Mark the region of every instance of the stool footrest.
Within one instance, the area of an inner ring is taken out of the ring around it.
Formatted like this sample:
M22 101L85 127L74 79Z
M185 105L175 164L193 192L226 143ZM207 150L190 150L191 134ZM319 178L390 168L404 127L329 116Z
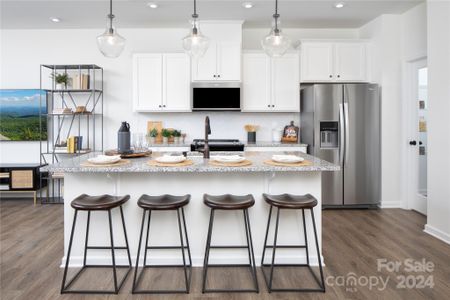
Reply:
M207 264L208 268L211 267L252 267L252 265L248 264Z
M279 249L277 248L292 249L297 249L306 248L306 245L277 245L276 248ZM267 246L264 247L266 248L272 248L275 246L271 245L267 245Z
M147 246L146 248L147 250L151 249L158 250L167 250L188 249L188 247L186 246L183 247L179 246Z
M113 248L109 246L89 246L87 247L86 248L86 249L97 250L110 250ZM114 250L125 250L128 248L124 246L119 246L117 247L113 247Z
M215 246L211 246L208 248L213 249L247 249L248 247L249 246L232 245L229 246L225 245L219 245Z
M306 264L273 264L274 269L276 267L305 267L309 270L316 282L319 286L319 288L297 288L299 289L291 288L270 288L270 292L274 291L279 292L325 292L325 288L322 284L317 276L312 269L310 265ZM262 268L261 269L264 279L266 282L267 286L269 286L269 280L267 277L264 267L269 267L269 269L272 265L270 264L262 264Z
M180 267L180 268L183 267L184 269L184 265L180 264L182 265L173 265L175 264L167 265L163 265L160 264L156 265L145 265L140 267L149 268L163 268ZM189 264L186 265L187 268L191 268L191 265Z

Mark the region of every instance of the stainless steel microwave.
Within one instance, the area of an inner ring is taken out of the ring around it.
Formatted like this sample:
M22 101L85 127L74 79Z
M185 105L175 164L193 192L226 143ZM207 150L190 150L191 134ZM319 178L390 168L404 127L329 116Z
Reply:
M241 82L195 82L191 84L192 90L191 94L192 100L192 111L241 111Z

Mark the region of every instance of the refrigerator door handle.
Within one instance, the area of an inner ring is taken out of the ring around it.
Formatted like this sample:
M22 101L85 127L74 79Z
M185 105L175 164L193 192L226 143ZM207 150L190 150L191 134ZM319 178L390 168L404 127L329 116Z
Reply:
M344 161L345 141L345 133L344 135L345 129L345 125L344 108L343 104L339 104L339 120L340 128L339 145L339 149L340 165L342 166Z
M344 105L344 109L345 127L345 157L344 164L345 166L348 162L349 136L350 135L349 130L349 115L348 102L345 102Z

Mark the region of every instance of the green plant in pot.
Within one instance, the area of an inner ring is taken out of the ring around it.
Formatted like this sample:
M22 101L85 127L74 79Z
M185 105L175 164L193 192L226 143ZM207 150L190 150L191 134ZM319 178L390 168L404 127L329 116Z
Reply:
M52 73L51 76L54 80L56 85L56 89L66 89L69 82L69 77L67 73L58 74Z
M163 128L165 129L162 129L161 133L163 137L163 142L164 144L168 144L169 140L169 139L172 135L172 131L168 130L170 129Z
M156 138L158 135L158 130L155 128L154 128L149 131L148 135L150 139L150 144L155 144L156 142Z
M175 130L173 131L174 143L178 144L180 143L181 131L179 130Z

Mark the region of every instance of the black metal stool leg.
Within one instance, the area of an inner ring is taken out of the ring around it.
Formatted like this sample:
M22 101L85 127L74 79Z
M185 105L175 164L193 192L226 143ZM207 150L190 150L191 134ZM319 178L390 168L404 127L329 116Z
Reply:
M144 258L143 267L145 268L147 265L146 261L147 257L148 247L149 234L150 230L151 216L152 210L148 210L148 219L147 226L146 237L146 241L144 247Z
M325 291L325 283L324 278L322 265L321 260L321 253L320 253L318 240L316 227L314 213L312 207L310 210L311 214L314 232L316 248L319 266L320 275L321 281L321 289L324 293Z
M132 267L131 257L130 252L129 245L128 241L126 228L124 216L122 206L120 206L120 211L122 223L124 233L124 237L125 241L127 254L129 263L129 266Z
M183 239L183 235L181 223L180 214L179 209L177 209L177 216L179 232L181 249L182 255L183 264L184 274L185 279L186 293L189 293L189 287L188 272L186 264L185 251L184 243Z
M65 266L62 283L61 288L61 294L64 293L68 286L65 286L67 275L69 263L73 240L74 232L77 218L78 210L75 210L72 227L71 232L66 260ZM80 274L81 270L78 274L74 275L76 276L79 274ZM73 282L73 280L70 281Z
M83 261L83 266L86 266L87 251L88 247L88 238L89 234L90 220L90 211L88 211L87 220L86 232L85 241L85 245Z
M244 209L244 220L246 231L247 242L249 254L249 258L251 271L254 282L256 292L259 293L259 287L257 279L256 267L256 263L254 253L252 237L251 232L250 222L248 214L248 209Z
M142 220L141 225L140 235L139 240L137 253L136 262L134 274L133 281L132 293L135 293L139 280L137 280L137 276L139 265L140 253L142 242L143 233L145 220L146 212L148 210L143 210ZM140 275L139 278L140 280Z
M307 236L306 225L304 209L302 209L302 213L303 227L304 235L305 245L306 255L307 265L310 265L309 257L308 242Z
M187 231L186 221L184 212L184 208L182 207L181 209L183 222L185 235L186 240L186 244L188 253L189 263L189 265L192 269L192 261L190 248L188 236ZM192 274L191 275L192 277Z
M207 239L205 253L203 268L203 274L202 289L202 293L205 293L206 287L207 275L209 256L211 240L213 225L214 216L215 210L211 208L210 217Z
M272 257L271 266L269 282L269 293L273 292L272 291L273 275L275 260L275 258L277 243L278 230L279 224L280 208L277 208L277 215L275 227L274 239Z
M267 246L268 233L269 233L271 219L272 211L273 206L270 206L269 214L268 216L268 220L267 224L265 237L264 242L263 251L261 261L261 266L265 265L264 264L265 253Z
M113 274L114 285L115 293L117 294L119 290L118 291L117 276L116 263L115 258L114 243L113 232L112 221L111 210L108 210L109 227L110 231L111 252L112 256Z

